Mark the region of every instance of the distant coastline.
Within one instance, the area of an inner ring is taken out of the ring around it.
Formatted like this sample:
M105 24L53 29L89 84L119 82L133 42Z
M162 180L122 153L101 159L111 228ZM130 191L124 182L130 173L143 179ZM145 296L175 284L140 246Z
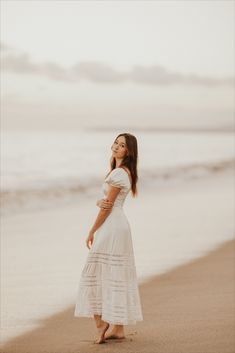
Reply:
M100 125L86 126L82 125L78 126L68 126L60 127L59 125L55 126L29 126L12 126L8 125L7 127L2 124L0 132L2 134L9 132L45 132L49 131L58 132L82 132L109 132L126 131L130 131L157 133L229 133L227 134L235 133L235 118L233 125L223 126L192 127L177 126L165 127L151 126L146 124L146 126L126 125L124 124L120 126L111 126L107 124L102 126Z
M234 126L214 127L168 127L164 127L148 126L144 127L132 126L118 126L114 127L108 126L101 126L85 127L82 129L89 131L93 131L98 132L105 131L110 132L120 130L130 131L132 130L144 132L148 132L163 133L165 132L170 133L168 132L177 133L235 133L235 124Z

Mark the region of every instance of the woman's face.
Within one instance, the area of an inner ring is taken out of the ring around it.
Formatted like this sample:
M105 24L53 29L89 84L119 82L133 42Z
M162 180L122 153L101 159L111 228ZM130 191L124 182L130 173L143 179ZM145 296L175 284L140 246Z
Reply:
M123 159L126 155L128 151L127 149L125 137L123 136L119 136L114 142L111 148L113 153L113 157L117 158L118 159Z

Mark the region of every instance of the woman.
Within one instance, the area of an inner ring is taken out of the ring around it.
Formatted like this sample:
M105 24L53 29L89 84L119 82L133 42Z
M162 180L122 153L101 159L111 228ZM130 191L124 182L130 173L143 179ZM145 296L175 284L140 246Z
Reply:
M137 166L138 154L138 150L136 137L128 133L122 133L117 136L111 148L112 152L111 163L111 170L108 174L103 184L103 188L104 198L97 201L97 206L101 208L93 226L90 231L86 241L89 252L85 266L82 272L75 309L74 316L94 317L98 333L98 337L95 343L104 343L106 339L118 339L125 338L124 329L123 325L134 324L138 321L143 320L138 287L130 226L123 210L123 205L126 197L131 189L134 198L137 194L137 190L136 186L138 179ZM110 333L106 333L111 323L112 329Z

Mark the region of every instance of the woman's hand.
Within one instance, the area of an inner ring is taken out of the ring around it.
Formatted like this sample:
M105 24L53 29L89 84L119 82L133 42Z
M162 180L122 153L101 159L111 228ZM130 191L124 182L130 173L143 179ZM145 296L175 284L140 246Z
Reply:
M113 202L112 202L107 199L100 199L102 200L98 200L96 204L96 205L102 209L111 209L113 205Z
M86 244L88 248L89 249L90 249L94 240L94 233L90 232L86 240Z

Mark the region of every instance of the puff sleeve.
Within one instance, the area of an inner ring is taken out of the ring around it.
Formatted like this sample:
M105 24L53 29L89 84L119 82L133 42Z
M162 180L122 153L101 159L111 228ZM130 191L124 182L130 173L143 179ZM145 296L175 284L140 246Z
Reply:
M122 189L123 187L124 189L126 185L125 178L125 173L122 168L117 168L113 170L107 178L106 180L108 184Z

